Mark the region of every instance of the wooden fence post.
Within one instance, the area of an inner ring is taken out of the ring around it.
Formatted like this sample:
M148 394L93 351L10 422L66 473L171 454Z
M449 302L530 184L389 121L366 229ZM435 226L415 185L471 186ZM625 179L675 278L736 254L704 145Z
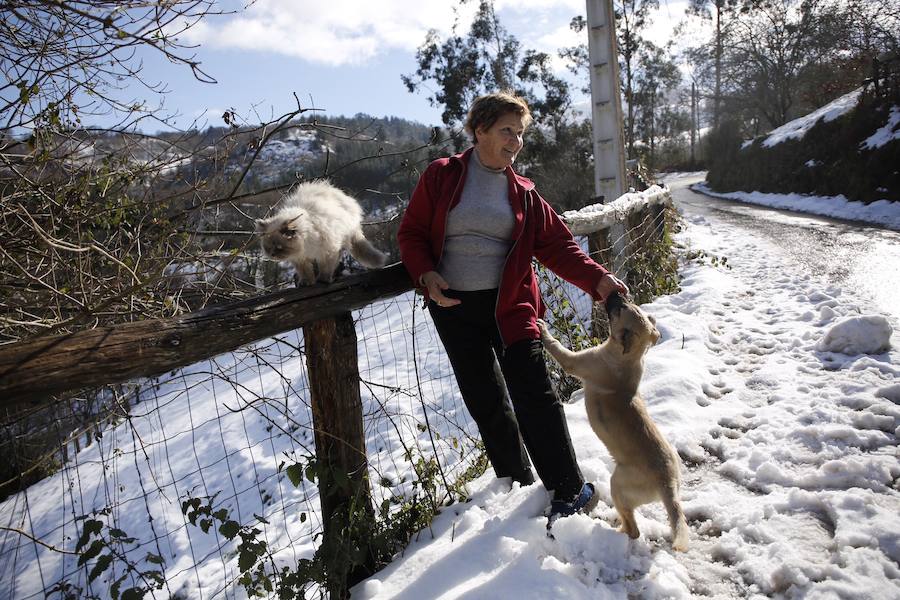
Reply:
M588 248L590 255L596 257L597 261L611 271L614 271L613 258L614 254L610 237L610 229L607 227L587 235L588 241ZM609 336L609 327L607 314L604 305L592 302L591 329L590 336L604 341Z
M351 312L346 312L334 317L319 320L303 327L314 426L320 499L323 515L323 538L320 550L327 566L328 589L331 599L348 598L347 589L367 574L367 565L358 562L371 560L366 534L374 519L369 486L357 357L357 339Z

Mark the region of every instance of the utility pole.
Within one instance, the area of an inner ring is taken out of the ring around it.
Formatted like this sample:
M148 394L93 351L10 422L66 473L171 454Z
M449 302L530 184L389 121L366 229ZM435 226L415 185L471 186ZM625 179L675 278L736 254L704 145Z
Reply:
M696 86L695 82L692 81L691 88L691 124L690 147L690 160L691 168L693 169L696 162L695 155L695 140L698 128L696 106L697 99Z
M614 13L611 0L587 0L586 4L592 109L593 143L595 170L595 195L604 202L611 202L623 194L626 190L623 124Z

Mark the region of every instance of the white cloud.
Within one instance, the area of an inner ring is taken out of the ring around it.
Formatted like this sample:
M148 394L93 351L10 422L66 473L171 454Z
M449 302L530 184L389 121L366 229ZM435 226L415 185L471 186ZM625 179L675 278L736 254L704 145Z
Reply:
M585 10L585 0L495 0L495 6L498 11L507 10L522 12L528 12L545 10L559 8L565 8L575 12L571 14L583 14Z
M218 21L207 20L188 32L191 42L199 43L208 48L233 48L294 56L311 62L334 66L365 63L382 52L393 49L413 50L422 43L429 28L448 29L453 21L453 3L400 0L365 2L357 0L330 0L325 2L306 0L260 0L241 14Z
M208 49L240 49L253 52L282 54L325 66L364 65L388 51L397 50L413 53L424 40L428 29L437 29L441 35L448 35L455 19L454 9L463 12L462 22L467 24L477 7L477 1L473 0L462 6L455 0L380 0L368 2L356 0L258 0L250 8L234 16L204 20L184 35L185 41L199 44ZM577 34L568 29L571 17L585 14L585 0L494 0L502 24L527 47L549 53L555 72L565 73L565 61L556 56L559 49L587 41L585 33ZM653 18L648 37L661 44L672 37L674 27L683 17L687 0L664 0ZM681 36L677 43L681 46L697 37L697 32Z
M395 49L414 51L424 40L427 31L433 28L444 34L448 33L454 21L454 8L470 16L478 5L475 1L461 7L453 0L382 0L367 2L356 0L259 0L241 14L216 21L207 19L186 33L185 40L211 48L231 48L283 54L326 65L364 64L384 52ZM549 11L560 10L573 16L584 11L584 0L497 0L495 5L498 12L511 13L524 20L531 16L533 25L527 32L511 31L526 42L545 36L540 21ZM555 51L558 45L545 50Z

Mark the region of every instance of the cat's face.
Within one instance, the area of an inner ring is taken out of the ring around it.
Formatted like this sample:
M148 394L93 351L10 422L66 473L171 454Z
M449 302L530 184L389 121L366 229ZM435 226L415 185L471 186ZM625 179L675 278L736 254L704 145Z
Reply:
M256 220L256 230L260 237L261 245L264 253L268 256L275 259L282 259L297 253L301 248L302 243L298 231L298 216L289 220L274 218Z

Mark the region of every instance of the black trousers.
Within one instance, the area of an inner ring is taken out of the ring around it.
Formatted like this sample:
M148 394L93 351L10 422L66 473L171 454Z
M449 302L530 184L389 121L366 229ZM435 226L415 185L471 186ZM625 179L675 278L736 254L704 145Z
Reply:
M496 290L465 292L446 290L444 295L462 300L460 305L443 308L431 301L428 308L452 366L465 404L478 427L490 461L498 477L509 477L526 484L534 481L525 448L546 489L554 491L556 499L571 500L577 495L583 484L583 478L577 464L562 406L551 387L540 340L524 340L504 348L495 320Z

